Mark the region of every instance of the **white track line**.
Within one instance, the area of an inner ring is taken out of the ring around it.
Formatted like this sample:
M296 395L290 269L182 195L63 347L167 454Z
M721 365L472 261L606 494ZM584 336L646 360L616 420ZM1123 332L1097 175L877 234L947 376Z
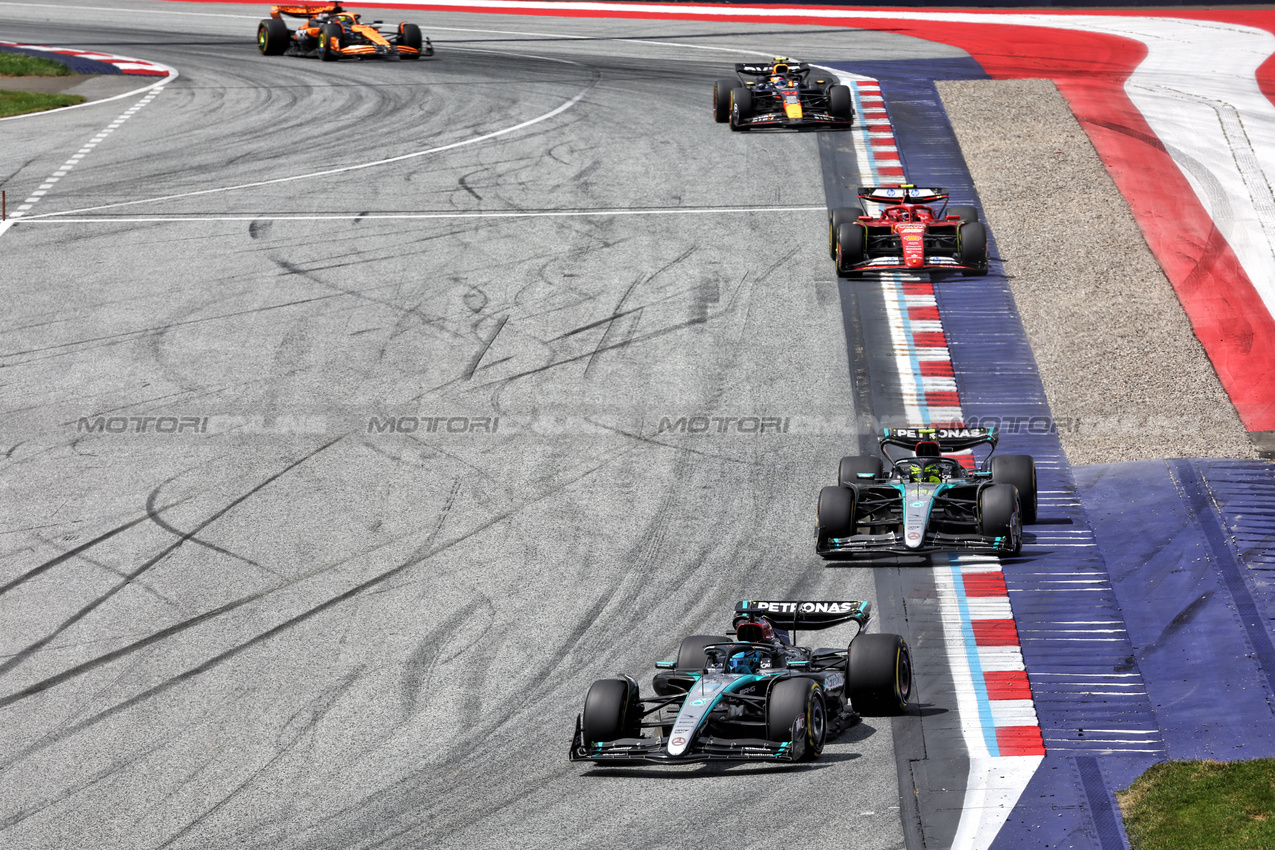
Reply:
M286 177L163 196L154 197L46 214L37 217L71 216L97 211L157 202L182 199L311 179L361 170L396 163L471 145L509 134L556 117L578 104L600 81L596 76L582 89L566 102L543 114L511 126L458 142L388 158ZM504 53L500 54L584 67L581 63L554 58Z
M61 217L43 216L23 219L30 224L207 222L280 221L326 221L369 220L500 219L570 217L737 214L792 212L811 212L826 213L826 206L810 206L699 208L674 208L638 210L612 209L559 211L439 213L353 213L318 215L264 215L156 216L126 217Z
M62 178L67 176L77 166L101 143L130 118L156 98L163 90L163 84L171 80L171 76L158 83L152 91L109 124L95 135L53 173L17 207L6 224L10 224L26 215Z

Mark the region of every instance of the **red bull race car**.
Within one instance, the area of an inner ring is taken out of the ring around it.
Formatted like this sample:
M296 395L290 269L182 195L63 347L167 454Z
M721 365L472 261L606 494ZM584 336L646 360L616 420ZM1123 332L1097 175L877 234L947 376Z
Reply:
M324 61L336 61L343 58L418 59L423 56L432 56L434 51L429 39L423 37L417 24L400 23L395 33L383 33L377 27L384 22L361 23L360 16L343 9L338 2L317 4L276 5L271 8L271 17L260 22L258 29L258 48L263 55L289 55L319 58ZM284 20L284 16L303 19L303 23L292 31Z
M755 128L797 128L820 127L849 128L854 120L853 100L849 88L830 79L812 79L812 68L806 63L777 56L770 64L736 64L737 79L720 79L714 85L714 119L719 123L729 122L732 131L746 131Z
M839 465L837 485L821 489L817 508L816 553L825 559L844 559L876 553L914 554L940 550L954 550L1017 555L1022 547L1022 526L1037 521L1037 482L1034 461L1029 455L992 455L998 441L997 428L922 428L884 429L878 440L883 458L844 456ZM973 449L985 446L989 449L978 468L967 469L958 455L965 454L970 466L974 465Z
M959 271L966 275L984 275L989 269L987 231L975 206L949 206L946 189L916 187L908 183L889 186L858 187L858 206L832 209L829 214L829 247L840 277L875 271ZM875 215L865 213L863 202L881 205L882 209Z
M679 763L718 760L798 761L819 758L826 742L866 715L901 714L907 709L912 687L912 663L907 643L897 634L864 634L872 609L867 601L745 601L738 604L731 635L693 635L682 640L676 660L657 661L651 696L642 697L637 681L629 675L595 681L589 690L570 747L569 760L606 764L641 762ZM810 648L795 646L797 628L819 630L853 622L858 629L846 648Z

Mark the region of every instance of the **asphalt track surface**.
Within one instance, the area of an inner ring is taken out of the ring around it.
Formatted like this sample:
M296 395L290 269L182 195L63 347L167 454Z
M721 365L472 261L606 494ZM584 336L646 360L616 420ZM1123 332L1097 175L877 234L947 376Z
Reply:
M87 155L3 235L4 525L0 541L0 842L9 847L598 847L624 840L673 847L764 846L831 835L865 849L903 847L891 723L874 718L835 741L817 764L601 770L565 760L575 715L591 680L627 671L642 677L687 634L724 629L739 598L871 599L871 570L826 570L812 553L813 495L853 437L854 411L834 274L823 243L823 184L816 134L733 134L708 120L708 87L736 61L784 53L814 60L953 55L953 49L903 37L823 28L414 14L439 50L429 63L326 63L256 53L254 7L111 2L92 8L5 4L6 39L104 50L169 64L182 74ZM134 102L124 101L1 124L0 176L12 199L31 191ZM659 434L661 420L695 416L785 419L787 432L743 433L729 422L700 435ZM158 416L200 424L161 434ZM126 417L124 433L88 430ZM394 416L396 434L367 427Z

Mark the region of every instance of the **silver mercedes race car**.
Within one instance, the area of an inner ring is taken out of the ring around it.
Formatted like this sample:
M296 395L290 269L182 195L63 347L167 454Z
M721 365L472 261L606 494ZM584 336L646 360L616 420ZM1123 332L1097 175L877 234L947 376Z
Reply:
M713 760L754 760L788 762L818 758L828 740L858 721L861 714L899 714L907 709L912 683L912 665L906 641L894 634L863 634L872 610L867 601L742 601L737 607L732 636L694 635L682 640L677 659L658 662L653 682L654 696L641 697L638 681L628 675L596 681L589 689L568 754L571 760L611 764L619 762L693 762ZM807 648L794 645L796 629L824 629L852 621L859 627L847 648Z
M946 549L1016 555L1022 546L1022 526L1037 521L1037 487L1034 460L1026 455L991 456L998 441L997 428L922 428L884 429L878 441L884 457L845 457L840 462L837 485L821 488L817 507L816 552L825 559L848 558L860 554L887 552L908 554ZM967 470L958 459L943 455L971 450L986 445L990 450L977 469ZM891 458L891 447L907 453Z

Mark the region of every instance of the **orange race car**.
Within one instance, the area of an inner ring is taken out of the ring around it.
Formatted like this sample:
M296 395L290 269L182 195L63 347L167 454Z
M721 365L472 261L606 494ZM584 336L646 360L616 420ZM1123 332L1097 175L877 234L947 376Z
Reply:
M359 15L346 11L337 3L278 5L272 7L270 19L262 20L258 28L258 48L263 55L291 55L320 58L324 61L334 61L346 57L356 58L413 59L433 55L434 51L428 38L423 38L419 26L400 22L396 33L384 34L376 26L384 22L361 23ZM289 29L282 16L306 19L295 31Z

